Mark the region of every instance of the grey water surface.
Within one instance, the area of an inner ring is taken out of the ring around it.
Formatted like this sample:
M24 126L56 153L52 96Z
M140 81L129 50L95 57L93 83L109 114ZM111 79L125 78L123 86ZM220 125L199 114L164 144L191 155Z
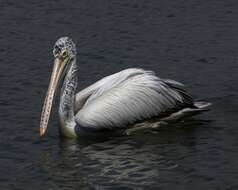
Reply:
M163 0L99 0L74 0L34 1L0 0L0 185L0 189L15 189L22 190L29 189L50 190L61 189L65 190L74 189L149 189L238 189L238 100L237 96L238 92L238 2L234 0L219 1L215 0L206 1L198 0ZM96 138L83 138L76 140L68 140L60 137L58 130L58 106L56 100L48 131L44 140L40 140L38 135L40 114L50 75L53 64L52 49L54 42L60 37L66 35L70 37L77 43L78 55L77 59L80 63L79 90L103 77L129 67L141 67L145 69L154 70L161 78L170 78L186 84L188 90L200 100L205 100L213 103L211 111L196 117L155 132L141 133L130 136L121 135L111 136L100 136Z

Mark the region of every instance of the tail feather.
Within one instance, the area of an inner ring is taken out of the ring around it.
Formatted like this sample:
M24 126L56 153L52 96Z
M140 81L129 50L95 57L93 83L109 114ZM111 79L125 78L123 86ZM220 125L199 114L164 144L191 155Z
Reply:
M208 102L195 102L194 104L198 109L196 110L205 111L209 110L209 108L212 104Z
M169 116L162 119L162 121L170 122L174 122L178 120L182 119L186 117L188 117L199 114L205 111L208 111L209 109L208 107L212 105L211 103L205 102L196 102L194 103L195 107L196 108L185 108L179 111L174 113Z

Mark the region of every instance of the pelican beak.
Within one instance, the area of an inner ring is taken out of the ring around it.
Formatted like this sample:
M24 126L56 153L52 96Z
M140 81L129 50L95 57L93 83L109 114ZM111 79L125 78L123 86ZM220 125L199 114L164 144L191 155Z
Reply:
M56 89L60 80L66 65L67 65L69 59L67 58L63 59L56 57L54 61L54 65L53 70L51 76L50 82L47 93L45 99L41 115L40 128L40 137L41 137L45 134L50 116L52 105Z

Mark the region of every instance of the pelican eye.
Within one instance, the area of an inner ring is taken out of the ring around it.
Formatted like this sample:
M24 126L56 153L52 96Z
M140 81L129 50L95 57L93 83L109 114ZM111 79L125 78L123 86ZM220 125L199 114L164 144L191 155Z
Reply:
M65 58L68 54L66 50L62 51L61 55L62 55L63 58Z

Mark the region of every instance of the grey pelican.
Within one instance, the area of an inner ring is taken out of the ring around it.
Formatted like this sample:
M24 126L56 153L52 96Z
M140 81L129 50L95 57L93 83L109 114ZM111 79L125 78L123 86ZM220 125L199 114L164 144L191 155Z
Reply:
M205 111L210 104L205 102L195 102L190 94L184 90L183 84L173 80L159 78L151 71L135 68L126 69L119 72L103 78L80 92L76 93L78 81L78 66L76 60L76 47L73 41L67 37L61 37L56 42L53 49L54 60L54 64L50 82L42 110L40 125L40 136L44 135L47 128L53 101L59 81L63 80L60 97L59 113L60 123L60 128L63 135L70 138L76 137L82 134L86 131L95 132L104 129L114 129L125 128L131 124L155 117L172 114L182 110L188 110L184 113L191 115Z

